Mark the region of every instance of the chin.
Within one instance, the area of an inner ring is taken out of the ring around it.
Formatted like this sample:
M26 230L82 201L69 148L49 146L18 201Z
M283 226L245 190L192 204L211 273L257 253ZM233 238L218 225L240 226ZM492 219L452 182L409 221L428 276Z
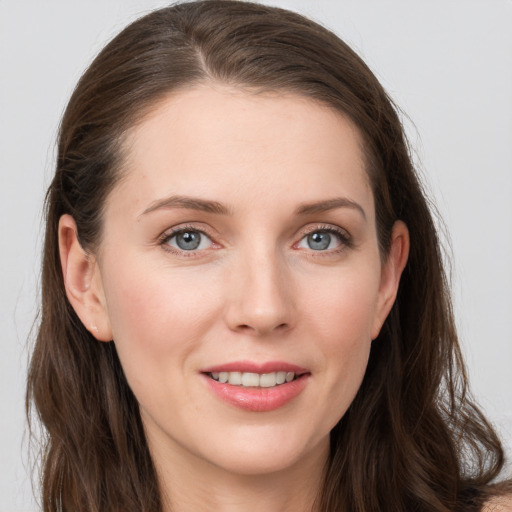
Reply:
M323 464L328 456L329 448L329 435L316 442L304 439L294 439L292 435L285 439L281 436L270 436L266 432L267 437L255 435L252 440L246 440L241 442L225 444L220 449L221 443L217 445L219 449L212 452L206 457L211 463L231 474L243 476L264 476L286 471L305 464L305 462Z

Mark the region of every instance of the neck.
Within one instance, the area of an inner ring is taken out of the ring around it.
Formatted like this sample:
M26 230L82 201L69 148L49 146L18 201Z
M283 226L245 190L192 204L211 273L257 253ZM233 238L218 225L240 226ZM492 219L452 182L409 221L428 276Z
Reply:
M176 449L164 455L162 450L152 451L163 497L164 512L247 512L257 510L268 512L320 512L316 501L323 483L325 466L328 455L328 446L322 446L313 451L306 459L302 459L294 465L278 471L262 474L238 474L221 468L201 459L182 458Z

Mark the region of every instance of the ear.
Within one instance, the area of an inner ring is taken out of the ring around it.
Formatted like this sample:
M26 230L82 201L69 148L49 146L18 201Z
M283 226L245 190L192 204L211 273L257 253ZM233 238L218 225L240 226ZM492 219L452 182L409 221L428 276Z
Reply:
M78 239L76 224L73 218L66 214L61 216L58 229L59 241L59 251L65 289L67 297L76 313L88 331L99 341L111 341L113 336L108 315L101 276L96 258L83 249Z
M390 249L386 259L382 265L379 293L374 325L372 331L372 340L377 337L395 301L401 276L408 259L410 243L408 229L404 222L400 221L396 221L392 229Z

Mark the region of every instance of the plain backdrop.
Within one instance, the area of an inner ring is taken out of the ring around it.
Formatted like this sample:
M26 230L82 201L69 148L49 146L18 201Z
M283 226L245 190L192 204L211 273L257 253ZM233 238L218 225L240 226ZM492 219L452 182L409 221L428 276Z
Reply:
M447 258L453 266L453 286L456 316L475 394L510 446L512 435L512 13L512 0L432 0L423 3L406 0L278 0L267 3L295 9L328 26L356 49L407 115L404 121L428 189L446 223L453 247ZM38 509L31 497L24 413L24 383L28 353L27 341L37 309L43 197L53 172L56 133L60 117L78 77L101 47L131 20L167 2L143 0L90 0L81 2L65 0L0 0L0 413L0 512L26 512Z

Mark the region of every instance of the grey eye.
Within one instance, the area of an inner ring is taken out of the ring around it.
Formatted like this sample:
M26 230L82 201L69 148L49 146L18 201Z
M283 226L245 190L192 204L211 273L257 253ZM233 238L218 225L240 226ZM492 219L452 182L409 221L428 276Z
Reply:
M189 230L185 230L175 234L169 239L168 244L173 247L182 251L193 251L199 249L206 249L211 245L211 241L209 237L199 231Z
M331 235L326 232L319 231L312 233L307 236L307 244L310 249L320 251L329 248L331 241Z
M176 243L179 248L183 250L193 250L200 246L201 239L201 235L196 232L184 232L176 235Z
M298 248L312 250L317 252L321 251L334 250L344 245L348 245L344 236L336 231L325 229L320 229L311 232L303 237L299 242Z

